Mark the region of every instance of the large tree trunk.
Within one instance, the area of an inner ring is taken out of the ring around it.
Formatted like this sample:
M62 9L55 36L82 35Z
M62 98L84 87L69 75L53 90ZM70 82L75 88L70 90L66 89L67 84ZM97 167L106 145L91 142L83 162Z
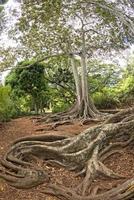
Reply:
M73 56L71 56L71 59L72 69L74 77L76 90L77 102L77 117L81 117L85 119L90 118L98 118L100 115L99 111L98 111L93 102L89 93L88 80L87 66L86 51L85 38L85 34L83 30L82 33L82 51L80 55L80 57L81 71L79 75L78 70L79 69L77 69L75 60Z
M89 93L88 81L87 66L86 62L86 58L84 50L83 51L83 52L81 56L81 78L82 88L81 105L79 109L80 109L80 115L84 117L85 119L88 118L95 118L99 115L99 111L96 108L93 102Z
M80 106L81 102L81 82L80 77L78 72L78 68L77 68L75 60L73 56L71 58L72 71L74 76L76 90L76 94L78 106Z
M69 137L49 135L32 136L30 137L22 138L15 142L9 150L1 161L1 165L5 168L0 168L0 177L7 181L8 184L17 188L24 188L22 189L33 187L46 182L46 187L43 192L46 193L57 196L62 199L73 200L124 200L131 199L134 195L134 177L132 177L128 180L116 172L110 169L105 166L104 161L113 154L120 153L120 150L127 148L128 144L134 151L134 107L114 115L108 120L104 123L94 127L90 128L78 135L73 137ZM73 170L80 173L84 175L82 183L74 190L67 188L62 185L57 185L49 183L49 179L48 174L40 169L30 162L30 157L32 155L44 160L50 161L52 165L56 163L64 167L69 170ZM122 183L115 188L113 188L107 191L97 194L97 189L93 188L93 182L96 177L101 177L99 176L109 179L125 179ZM94 192L92 194L92 188Z
M98 110L96 108L91 98L89 93L88 82L88 76L87 71L86 58L84 54L82 54L81 57L81 71L79 75L78 70L78 69L76 65L76 62L73 56L71 58L72 69L74 77L76 90L77 104L75 107L75 111L76 115L74 116L80 117L85 119L90 118L95 118L99 116L100 114Z

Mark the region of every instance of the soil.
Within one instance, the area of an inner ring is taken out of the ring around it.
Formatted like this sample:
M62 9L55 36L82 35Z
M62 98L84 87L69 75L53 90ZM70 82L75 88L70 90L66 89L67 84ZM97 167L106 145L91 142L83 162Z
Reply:
M18 118L6 123L0 125L0 159L4 154L13 141L21 137L33 135L44 134L59 134L63 135L72 136L78 134L87 128L88 128L97 124L93 122L88 125L82 125L77 121L72 125L62 125L53 130L48 130L51 125L45 125L40 123L36 123L36 118L30 117L24 117L22 118ZM132 146L130 146L122 150L122 154L115 154L108 158L105 162L106 166L107 166L118 173L127 177L122 180L107 180L99 178L94 181L93 185L97 185L100 189L100 192L114 187L123 182L127 179L134 176L134 150ZM0 178L0 200L39 200L58 200L56 197L46 196L39 191L45 190L45 184L32 189L25 190L21 190L13 188L8 185ZM76 174L74 172L70 172L58 166L54 166L54 167L49 164L47 164L40 160L36 159L33 161L38 165L39 165L47 171L50 176L50 181L65 185L67 187L75 188L80 183L83 177L76 177ZM43 130L45 131L38 131Z

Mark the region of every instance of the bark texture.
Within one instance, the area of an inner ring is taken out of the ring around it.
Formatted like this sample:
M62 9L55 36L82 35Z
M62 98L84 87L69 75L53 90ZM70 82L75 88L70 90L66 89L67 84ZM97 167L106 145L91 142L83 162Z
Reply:
M85 119L92 118L97 118L101 115L97 109L92 101L89 93L88 82L87 66L86 59L85 45L83 47L83 48L82 52L80 56L80 60L81 70L82 71L78 72L78 66L76 66L76 62L74 57L72 54L71 59L72 70L75 82L76 93L77 101L76 110L73 110L72 115L75 118L81 118ZM84 35L83 37L83 45L84 43L85 44L84 39Z
M1 161L2 168L0 170L0 177L4 179L9 184L14 187L23 189L33 187L46 182L46 188L44 188L43 193L54 195L62 199L74 200L118 200L131 199L134 195L134 177L126 181L125 177L122 176L114 171L113 171L105 166L104 161L113 154L118 153L122 149L130 145L134 148L134 107L118 113L109 118L105 123L92 127L86 130L80 134L76 136L72 137L68 137L51 135L45 135L22 138L14 142L9 150ZM63 166L67 169L76 171L79 175L83 175L83 181L77 188L73 190L60 185L55 185L50 183L48 174L37 167L30 163L30 156L36 156L41 159L45 160L54 164L56 163L63 167ZM106 178L119 179L124 179L124 183L103 193L97 193L99 188L94 188L91 191L92 183L96 177L100 176L100 175Z

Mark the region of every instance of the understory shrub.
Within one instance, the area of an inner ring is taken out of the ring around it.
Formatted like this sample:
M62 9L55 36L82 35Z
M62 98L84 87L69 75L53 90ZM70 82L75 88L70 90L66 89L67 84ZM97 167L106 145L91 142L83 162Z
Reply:
M117 95L116 96L116 91L115 93L114 89L104 88L103 89L101 92L97 92L92 95L94 102L97 108L102 109L106 109L115 108L119 106L120 104L120 102Z
M10 119L10 117L12 117L14 111L12 110L14 110L13 105L13 103L10 97L11 90L10 87L6 86L7 87L0 86L0 121L6 121Z
M120 102L124 105L127 104L125 105L132 106L130 105L134 104L134 75L129 75L127 78L123 79L121 83L120 82L119 93L119 98Z

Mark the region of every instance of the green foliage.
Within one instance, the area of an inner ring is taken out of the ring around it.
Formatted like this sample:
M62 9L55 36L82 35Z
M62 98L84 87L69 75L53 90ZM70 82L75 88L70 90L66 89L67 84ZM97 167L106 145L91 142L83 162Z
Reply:
M49 98L49 103L51 103L52 111L54 112L63 111L68 107L74 102L75 97L74 93L75 89L73 75L70 69L70 64L67 58L66 57L62 57L60 58L56 58L50 59L49 63L44 66L46 66L45 69L47 76L44 77L49 81L49 86L48 95L50 99Z
M13 116L13 111L14 113L13 108L14 110L13 106L13 103L10 97L11 92L11 88L6 86L7 87L0 86L0 121L5 121L11 119L9 118Z
M71 93L72 93L71 90L75 90L74 81L73 75L70 69L71 64L70 63L67 57L63 56L62 57L58 57L52 58L50 59L48 64L47 64L45 69L48 75L48 76L49 81L53 84L53 86L58 88L59 90L59 86L61 88L63 88L67 90Z
M18 33L18 28L21 33L20 35L21 41L25 47L25 52L26 56L30 56L34 54L38 57L52 54L56 52L61 52L66 53L67 56L70 53L76 52L80 53L82 48L83 41L81 35L81 19L85 25L83 27L86 34L85 40L87 53L91 53L90 51L92 48L93 52L99 49L105 53L113 49L117 49L126 47L126 42L124 38L128 39L129 35L133 35L132 29L133 25L130 12L130 7L129 3L120 2L116 1L112 2L107 0L84 1L77 0L73 1L57 0L56 1L52 0L41 1L31 0L24 0L21 6L21 10L22 14L17 25L16 30L12 33ZM126 9L124 11L124 5ZM129 21L128 18L127 13L129 16ZM23 53L21 50L21 54Z
M35 110L36 113L38 113L40 109L43 109L45 105L46 106L48 98L46 93L45 92L47 89L48 85L44 78L44 65L35 63L37 64L32 65L32 62L26 61L18 64L16 68L10 73L6 80L6 84L11 86L12 90L12 99L13 97L14 101L17 101L19 106L17 107L23 111L29 110L31 109ZM30 65L29 67L25 67L26 65Z
M97 92L92 95L94 102L97 108L104 109L115 108L119 106L120 104L120 103L117 96L116 95L115 90L110 88L102 88L104 89L100 92Z
M57 101L55 101L52 108L52 112L54 113L63 112L69 109L67 108L70 108L70 104L66 102L61 99L57 99Z
M7 119L6 113L10 116L16 116L21 115L27 113L31 113L37 109L41 111L45 108L51 108L52 112L61 112L66 110L72 106L75 100L75 93L74 95L75 88L72 73L69 68L70 64L66 58L62 58L58 59L55 58L50 60L47 64L36 64L32 65L33 61L26 61L18 64L16 68L10 73L6 80L6 84L10 85L12 92L7 86L10 96L6 97L7 101L6 106L9 101L9 105L10 114L4 111L8 108L4 106L5 110L1 111L3 118ZM129 105L134 102L134 85L133 62L129 64L124 72L117 66L110 64L105 64L99 61L94 61L88 63L88 76L90 89L90 93L92 96L96 106L100 109L104 109L115 108L121 106L125 104ZM30 67L25 68L26 65L30 65Z
M121 78L121 74L123 73L120 67L113 64L106 64L101 61L95 60L91 61L90 62L88 65L88 71L89 77L88 77L90 89L90 93L100 92L101 93L104 87L104 90L106 87L111 88L115 86L120 80Z
M62 112L66 110L73 104L74 100L73 96L71 95L70 94L70 93L62 88L58 89L54 88L50 88L49 92L51 105L52 111L53 113L58 112Z
M105 109L117 107L119 105L119 101L118 98L116 98L115 90L116 86L119 82L121 78L122 71L121 70L118 66L111 64L106 64L101 61L96 60L92 60L88 65L88 72L89 76L88 77L90 89L90 93L92 94L92 97L96 106L101 109Z
M65 68L66 67L63 68L59 67L56 71L53 76L53 80L57 83L59 84L63 84L66 85L67 84L68 86L71 85L69 86L73 85L74 86L73 76L69 69Z
M93 76L90 77L90 83L92 90L91 89L92 94L95 104L98 108L113 108L126 105L127 107L127 105L131 106L134 102L134 62L131 62L126 68L123 73L122 71L119 72L115 67L111 75L108 67L104 69L105 73L103 73L103 67L101 64L100 68L100 72L98 75L98 70L95 67L93 72L92 70ZM111 76L106 76L109 74ZM105 81L106 79L106 83Z
M129 105L134 104L134 75L130 74L129 76L124 79L122 79L121 83L120 81L119 90L119 96L118 94L120 102L124 104Z
M0 0L0 4L4 4L9 0Z
M124 71L123 75L121 80L117 86L116 93L122 105L127 105L125 106L130 105L128 106L134 105L134 55L132 55L129 60L126 68Z
M0 12L2 12L3 8L3 6L0 6Z
M44 112L44 108L48 109L51 104L53 112L62 111L70 106L74 100L74 95L73 91L74 89L74 84L72 72L70 71L67 59L63 57L62 59L58 58L51 59L47 64L36 64L32 65L33 61L29 62L29 61L22 62L17 65L15 69L13 69L6 79L6 84L12 88L11 98L15 104L16 115L20 115L29 112L34 111L38 112L39 111ZM25 66L30 65L30 68Z

